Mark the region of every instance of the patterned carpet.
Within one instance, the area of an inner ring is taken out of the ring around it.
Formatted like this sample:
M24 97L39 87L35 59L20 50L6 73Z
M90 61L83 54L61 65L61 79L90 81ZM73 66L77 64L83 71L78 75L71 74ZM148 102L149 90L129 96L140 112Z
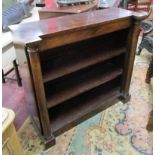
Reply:
M152 132L148 132L146 129L146 125L148 121L148 115L152 108L152 85L146 84L145 81L146 69L147 71L149 61L151 57L149 53L144 50L141 55L136 57L132 79L130 92L132 97L130 102L126 104L119 102L113 106L84 122L60 136L56 140L57 142L55 146L46 151L43 151L43 145L32 124L30 118L28 118L18 132L25 154L30 155L153 155L153 144Z

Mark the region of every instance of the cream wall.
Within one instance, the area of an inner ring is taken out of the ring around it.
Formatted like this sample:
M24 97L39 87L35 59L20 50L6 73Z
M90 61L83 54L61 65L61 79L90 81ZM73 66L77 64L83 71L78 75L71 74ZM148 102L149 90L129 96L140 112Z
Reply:
M26 60L24 49L19 49L15 50L13 46L13 38L11 32L9 31L10 32L3 33L2 36L2 50L3 54L2 59L3 67L10 63L13 58L16 57L17 57L18 63L21 64L25 62ZM39 16L38 11L39 8L34 7L31 12L32 14L32 16L28 18L23 19L21 23L19 24L30 22L39 20ZM5 52L5 56L4 54Z

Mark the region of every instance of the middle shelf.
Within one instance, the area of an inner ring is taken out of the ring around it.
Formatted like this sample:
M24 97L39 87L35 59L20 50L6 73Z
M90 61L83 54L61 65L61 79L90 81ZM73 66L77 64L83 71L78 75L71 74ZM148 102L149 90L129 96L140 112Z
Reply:
M60 65L55 66L55 68L49 69L51 71L49 71L45 74L44 74L43 78L44 82L48 82L49 81L60 77L73 72L80 70L81 68L85 68L98 63L112 58L118 56L126 51L126 48L124 47L122 47L117 49L115 50L116 51L112 50L101 52L96 51L96 53L90 55L86 57L86 56L81 57L83 58L78 58L71 60L66 61L68 62L63 63ZM47 67L49 68L52 66ZM80 61L78 60L81 59Z
M67 100L85 92L101 85L109 81L114 79L120 75L121 75L123 71L121 67L115 66L114 64L110 63L101 63L96 65L82 70L71 74L67 76L63 77L47 83L45 83L45 88L47 103L47 107L50 108L63 102Z

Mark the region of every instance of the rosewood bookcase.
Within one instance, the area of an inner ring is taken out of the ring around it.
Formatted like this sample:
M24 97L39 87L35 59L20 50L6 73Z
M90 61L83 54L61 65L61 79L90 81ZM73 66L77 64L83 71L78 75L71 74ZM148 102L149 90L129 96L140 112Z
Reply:
M29 97L27 100L33 120L39 130L47 148L55 144L55 137L99 112L115 104L117 100L122 100L124 103L130 99L129 90L138 37L139 33L139 23L145 16L129 11L117 8L109 8L111 9L99 10L73 15L43 20L11 27L13 34L15 47L22 46L25 48L30 76L30 85L25 86Z

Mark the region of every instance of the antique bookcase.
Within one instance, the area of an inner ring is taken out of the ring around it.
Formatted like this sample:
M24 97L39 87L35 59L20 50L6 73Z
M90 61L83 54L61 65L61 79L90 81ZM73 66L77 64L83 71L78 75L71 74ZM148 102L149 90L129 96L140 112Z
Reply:
M130 100L129 89L136 49L138 35L139 33L139 23L144 17L143 15L117 8L112 8L108 9L92 11L79 14L43 20L11 27L14 38L14 44L17 49L21 45L25 50L27 58L28 68L30 75L30 85L25 85L28 98L27 101L33 120L40 132L47 148L55 144L55 137L90 117L114 104L117 100L121 100L125 102Z

